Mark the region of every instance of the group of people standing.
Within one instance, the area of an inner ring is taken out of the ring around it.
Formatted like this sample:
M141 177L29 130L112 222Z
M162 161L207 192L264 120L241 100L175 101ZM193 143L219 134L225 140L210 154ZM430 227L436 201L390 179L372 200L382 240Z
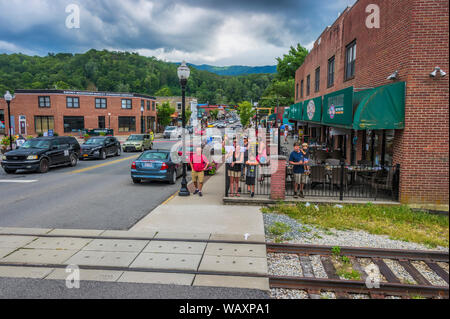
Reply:
M257 173L257 167L261 164L267 164L267 152L266 145L262 137L256 142L249 144L247 136L243 141L243 145L237 142L236 138L234 138L231 146L227 138L224 139L225 161L228 171L228 176L230 180L229 197L240 197L239 188L239 181L242 176L244 176L248 191L254 198Z

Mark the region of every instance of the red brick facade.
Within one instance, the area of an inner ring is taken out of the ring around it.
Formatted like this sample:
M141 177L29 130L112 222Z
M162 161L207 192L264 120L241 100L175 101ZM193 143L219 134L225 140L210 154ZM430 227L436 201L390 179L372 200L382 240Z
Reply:
M299 87L296 103L315 97L320 96L352 86L356 88L371 88L392 83L387 77L395 71L399 72L398 81L406 81L405 129L395 131L393 162L401 164L400 193L400 201L406 203L427 203L449 205L449 84L448 77L430 77L430 73L438 66L449 73L449 2L445 0L358 0L352 8L347 8L330 28L326 29L315 43L312 50L296 73L296 87L304 80L304 97L300 96L301 89ZM356 40L355 76L351 80L344 81L346 46ZM365 23L368 16L366 9L371 3L380 7L380 28L368 28ZM327 88L328 60L335 56L334 86ZM316 67L321 67L320 78L320 90L315 92L314 80ZM310 95L306 97L306 79L309 74L311 78L311 88ZM358 149L361 153L361 144Z
M14 116L15 135L19 133L19 116L26 116L26 135L36 136L35 121L35 116L53 116L54 120L54 131L60 135L74 135L74 133L64 132L64 116L71 116L84 117L84 129L94 129L99 128L99 117L103 115L105 127L113 129L115 135L128 135L134 133L141 133L141 104L143 100L144 105L145 131L150 128L154 130L153 124L157 119L155 98L147 96L135 94L128 94L93 92L83 92L40 90L41 91L25 90L16 90L15 97L11 102L11 116ZM124 132L119 130L119 117L135 117L135 131ZM67 108L66 97L79 97L79 108ZM4 99L0 99L0 110L4 110L4 115L6 128L5 133L8 133L8 126L7 105ZM39 107L39 96L50 96L50 108ZM106 99L106 108L102 109L96 108L96 98ZM132 101L132 109L122 109L122 99L127 99Z

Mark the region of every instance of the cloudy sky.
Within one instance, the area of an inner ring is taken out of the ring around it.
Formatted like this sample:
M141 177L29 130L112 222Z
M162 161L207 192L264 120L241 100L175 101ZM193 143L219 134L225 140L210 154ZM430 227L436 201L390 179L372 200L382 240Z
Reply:
M208 64L220 66L233 65L271 65L276 64L275 58L287 53L290 46L299 43L309 49L327 25L331 25L346 6L354 4L355 0L78 0L0 0L0 53L13 53L20 52L33 55L45 55L49 52L61 52L82 53L92 48L137 52L146 56L155 56L160 59L173 62L184 60L196 64ZM68 28L66 22L77 22L68 18L73 11L66 13L66 8L72 4L77 5L80 11L79 28Z

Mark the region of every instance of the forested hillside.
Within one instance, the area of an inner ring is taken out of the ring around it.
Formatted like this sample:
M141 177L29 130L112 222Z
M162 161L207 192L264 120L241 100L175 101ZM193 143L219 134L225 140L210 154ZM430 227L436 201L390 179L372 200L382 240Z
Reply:
M103 51L91 50L83 54L72 54L68 53L50 54L44 57L34 56L34 57L21 54L0 54L0 92L2 96L7 89L12 92L16 89L67 89L130 92L152 95L180 95L181 91L176 70L176 64L160 61L153 57L147 57L141 56L136 53ZM212 73L191 68L191 75L187 87L187 95L198 97L199 103L222 104L236 104L243 101L258 101L275 76L268 74L256 74L237 76L221 76Z
M272 66L259 66L255 67L247 66L231 66L221 67L208 65L202 64L204 65L191 65L199 70L203 70L211 72L220 75L227 75L234 76L238 75L257 74L274 74L278 71L276 65Z

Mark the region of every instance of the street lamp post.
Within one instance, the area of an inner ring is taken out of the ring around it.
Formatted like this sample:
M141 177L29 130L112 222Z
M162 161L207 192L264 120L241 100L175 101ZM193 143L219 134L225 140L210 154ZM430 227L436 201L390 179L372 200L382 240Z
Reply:
M9 91L7 91L4 97L6 102L7 102L8 112L8 118L9 134L10 148L12 151L12 137L11 122L10 107L10 103L13 98Z
M181 184L181 188L179 192L179 196L190 196L190 193L187 187L186 172L185 153L186 155L185 138L185 128L186 124L185 115L185 94L186 86L188 79L190 75L190 70L185 61L184 60L179 67L177 72L182 90L182 141L183 147L182 151L183 157L183 175Z

